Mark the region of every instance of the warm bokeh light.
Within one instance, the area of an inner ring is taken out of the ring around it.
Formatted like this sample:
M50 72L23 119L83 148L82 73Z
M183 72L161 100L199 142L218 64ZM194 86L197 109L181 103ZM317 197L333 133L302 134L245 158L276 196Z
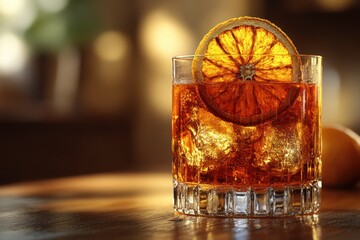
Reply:
M126 35L116 31L108 31L99 35L95 41L94 45L94 49L97 56L98 57L103 61L114 62L118 61L124 58L126 55L129 49L130 45L130 43Z
M182 54L191 53L194 44L194 40L189 30L179 21L175 18L169 13L162 9L158 9L151 12L144 18L140 27L140 37L141 45L145 52L147 56L153 59L159 59L168 61L171 54Z
M316 1L324 10L331 11L339 11L344 10L351 7L356 1L354 0L316 0Z
M103 115L120 114L127 109L127 106L131 93L129 86L132 83L130 73L134 56L132 52L133 45L128 34L118 30L106 30L96 36L91 45L91 56L93 56L91 63L93 74L86 79L86 85L82 87L81 94L82 102L83 106L86 111Z
M0 75L9 75L18 73L24 69L28 56L28 50L22 38L13 33L9 32L0 32Z
M6 16L9 16L18 15L24 7L26 3L26 0L0 0L0 13Z
M3 24L8 27L23 30L27 28L32 24L36 17L37 11L35 6L32 0L31 1L25 0L0 0L0 18Z

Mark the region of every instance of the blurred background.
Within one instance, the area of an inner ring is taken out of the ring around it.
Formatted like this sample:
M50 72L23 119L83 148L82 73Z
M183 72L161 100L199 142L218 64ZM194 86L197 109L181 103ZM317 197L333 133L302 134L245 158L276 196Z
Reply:
M272 21L288 34L301 53L323 55L324 61L323 102L323 124L342 124L360 133L360 113L358 104L360 100L360 32L357 24L360 20L360 3L355 0L241 0L184 0L180 1L146 0L0 0L0 184L73 175L106 172L139 171L171 171L171 57L177 55L192 54L205 33L216 24L229 18L247 15L262 17Z

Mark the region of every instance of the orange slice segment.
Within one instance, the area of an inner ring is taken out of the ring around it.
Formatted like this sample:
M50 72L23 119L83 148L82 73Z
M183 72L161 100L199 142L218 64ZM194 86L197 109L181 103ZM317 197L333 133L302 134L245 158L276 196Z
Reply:
M242 17L229 20L219 24L209 31L204 37L197 48L193 62L193 76L199 82L198 91L204 103L214 114L226 120L244 125L255 125L271 118L283 111L293 104L300 91L300 85L288 84L296 81L300 68L300 62L296 48L286 34L271 22L263 19L251 17Z

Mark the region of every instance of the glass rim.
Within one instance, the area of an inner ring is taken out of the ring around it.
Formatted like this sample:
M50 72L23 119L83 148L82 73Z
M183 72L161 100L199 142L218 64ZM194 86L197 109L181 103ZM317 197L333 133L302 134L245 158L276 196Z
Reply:
M197 57L216 56L287 56L305 58L316 58L320 59L324 58L320 55L314 54L188 54L186 55L177 55L172 57L173 60L180 60L193 59Z

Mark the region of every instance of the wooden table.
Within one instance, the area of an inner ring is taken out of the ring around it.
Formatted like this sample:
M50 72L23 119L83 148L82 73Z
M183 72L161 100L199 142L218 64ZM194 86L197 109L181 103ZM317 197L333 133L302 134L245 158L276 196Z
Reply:
M272 219L214 218L186 216L173 213L172 208L172 182L170 174L108 174L84 176L0 186L0 240L43 239L177 239L339 239L343 240L352 239L360 239L360 189L342 191L323 191L323 202L321 211L316 215L309 216Z

